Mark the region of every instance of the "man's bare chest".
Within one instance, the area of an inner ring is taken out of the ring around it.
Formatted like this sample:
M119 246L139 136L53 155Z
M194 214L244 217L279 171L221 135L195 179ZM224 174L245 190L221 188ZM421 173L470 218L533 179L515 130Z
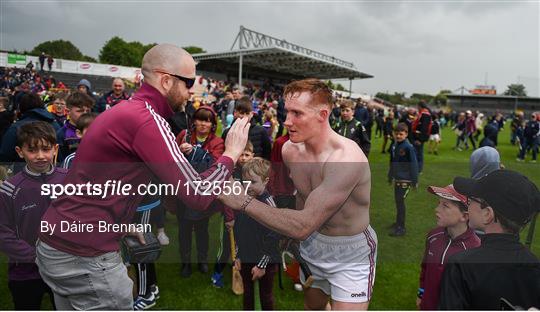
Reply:
M322 171L322 164L314 163L295 163L290 166L290 175L293 182L298 193L304 201L311 192L321 184L323 180Z

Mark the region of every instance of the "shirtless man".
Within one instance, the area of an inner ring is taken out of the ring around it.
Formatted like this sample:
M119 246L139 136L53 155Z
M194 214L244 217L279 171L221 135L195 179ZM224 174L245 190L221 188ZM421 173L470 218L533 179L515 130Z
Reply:
M290 83L284 90L285 107L288 112L285 123L291 139L284 145L282 153L284 161L290 170L292 179L297 190L297 210L272 208L247 196L220 196L223 202L234 209L242 211L271 229L294 239L301 240L300 252L312 271L314 282L305 292L304 304L306 309L324 310L330 295L332 300L331 305L333 310L359 310L368 308L375 276L375 270L377 239L375 232L369 225L369 212L371 179L368 161L358 145L352 141L335 133L331 128L328 121L332 108L332 92L321 80L307 79Z

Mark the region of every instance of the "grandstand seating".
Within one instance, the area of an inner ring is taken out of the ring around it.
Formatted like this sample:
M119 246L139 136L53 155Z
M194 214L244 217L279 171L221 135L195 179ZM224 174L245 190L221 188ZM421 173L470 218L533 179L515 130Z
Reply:
M112 78L108 76L102 76L83 74L64 73L51 71L50 73L57 81L61 81L69 88L74 90L77 86L78 82L82 79L86 79L91 82L92 87L92 91L101 93L111 91ZM49 72L46 72L46 75L49 75Z

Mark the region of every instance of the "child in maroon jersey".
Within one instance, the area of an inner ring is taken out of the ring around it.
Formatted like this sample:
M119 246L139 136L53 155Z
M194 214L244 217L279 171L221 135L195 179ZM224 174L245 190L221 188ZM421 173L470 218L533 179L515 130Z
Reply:
M418 292L417 307L421 310L436 310L439 299L439 288L446 261L452 255L465 250L478 247L480 244L480 240L473 230L468 227L467 197L457 192L451 184L445 187L440 187L430 186L427 190L431 193L439 196L439 203L435 210L437 222L437 227L428 233L426 241L426 248L421 266L420 285Z

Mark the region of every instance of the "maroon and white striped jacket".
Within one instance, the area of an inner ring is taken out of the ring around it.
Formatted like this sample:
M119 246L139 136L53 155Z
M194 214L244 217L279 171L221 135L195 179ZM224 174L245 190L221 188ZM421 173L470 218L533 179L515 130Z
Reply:
M174 136L166 120L172 116L173 112L166 100L156 89L144 83L141 88L131 99L120 103L98 116L86 133L77 151L77 156L65 180L65 184L84 184L88 183L105 185L108 180L121 181L122 185L132 185L128 195L101 196L89 195L85 189L82 195L62 196L53 202L41 220L57 226L54 233L40 233L40 239L54 248L74 255L90 257L95 256L119 249L118 241L123 234L110 231L100 233L98 226L100 221L110 224L131 224L135 210L145 195L138 192L139 185L148 185L154 176L160 183L173 185L178 190L177 197L190 207L203 210L207 208L216 198L219 191L211 192L220 187L222 182L229 179L234 167L233 159L224 156L220 157L212 167L200 174L193 169L180 151ZM91 232L60 232L60 221L78 224L92 224L95 229ZM198 185L199 194L194 193ZM113 188L108 188L109 195Z
M420 283L420 288L423 293L420 310L436 310L439 300L439 293L440 284L445 265L450 256L460 252L480 246L480 239L470 227L466 232L453 239L450 237L445 228L439 227L429 231L426 240L426 245L424 255L421 266Z

